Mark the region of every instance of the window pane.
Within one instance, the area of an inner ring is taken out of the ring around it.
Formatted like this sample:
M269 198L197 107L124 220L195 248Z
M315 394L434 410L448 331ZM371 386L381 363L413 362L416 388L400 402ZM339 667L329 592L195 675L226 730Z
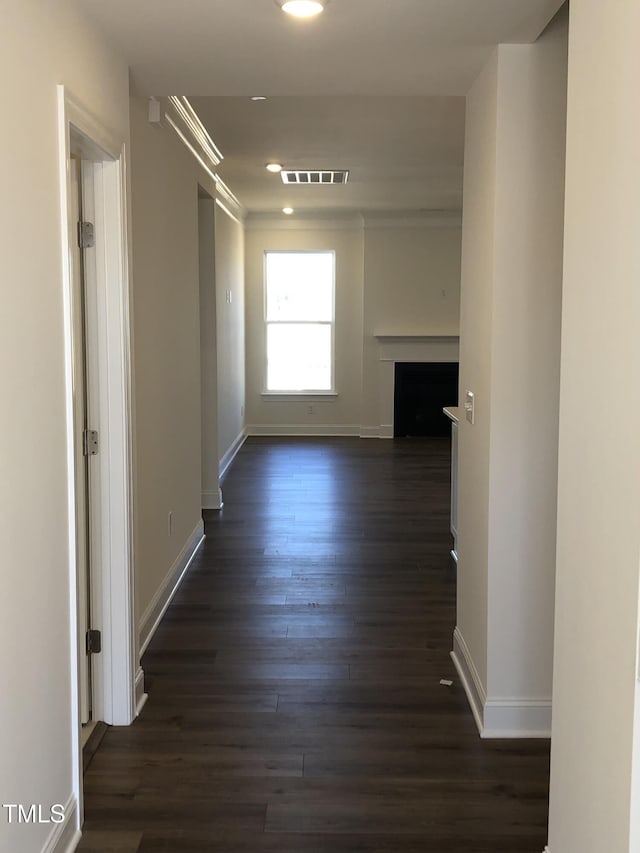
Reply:
M333 318L333 253L288 253L268 252L266 259L267 321L320 321L331 322Z
M312 390L331 390L331 325L267 324L267 390L297 391Z

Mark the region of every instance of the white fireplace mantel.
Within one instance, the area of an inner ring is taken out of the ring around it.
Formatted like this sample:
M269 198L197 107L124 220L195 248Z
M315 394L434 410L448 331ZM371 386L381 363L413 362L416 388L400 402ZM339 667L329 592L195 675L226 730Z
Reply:
M380 435L384 438L393 438L395 375L395 362L459 362L459 336L455 335L375 335L378 342L379 374Z

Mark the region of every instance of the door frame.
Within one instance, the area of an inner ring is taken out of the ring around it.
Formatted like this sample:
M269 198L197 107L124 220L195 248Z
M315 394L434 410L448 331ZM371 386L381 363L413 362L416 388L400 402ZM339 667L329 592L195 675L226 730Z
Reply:
M102 652L92 660L94 688L94 718L113 725L130 725L144 702L142 671L140 667L135 626L133 558L133 427L131 397L131 338L127 217L127 149L124 141L101 124L63 85L57 86L62 260L64 311L65 362L70 602L71 708L73 744L74 787L81 803L82 783L82 752L80 738L78 627L78 591L75 506L76 475L74 455L73 366L74 338L72 322L74 304L70 246L76 238L76 222L70 222L70 194L69 165L72 148L93 164L93 195L96 239L95 270L96 301L94 346L98 369L98 407L96 427L100 436L98 499L94 519L98 535L93 553L98 555L98 578L92 577L95 627L102 631Z
M87 277L85 272L86 258L77 240L69 247L73 288L73 381L75 491L76 555L78 598L78 655L81 716L80 723L84 726L92 717L91 661L82 638L91 626L91 581L89 574L93 561L91 550L92 537L91 524L91 487L99 488L97 466L91 464L96 458L84 455L84 438L81 434L83 425L89 428L91 410L93 405L91 398L91 368L88 347L89 334L95 335L95 330L89 328L90 306L86 303L96 286L86 287ZM78 157L73 157L69 163L70 196L69 225L75 220L87 219L83 214L84 196L83 161ZM97 565L96 577L100 577Z

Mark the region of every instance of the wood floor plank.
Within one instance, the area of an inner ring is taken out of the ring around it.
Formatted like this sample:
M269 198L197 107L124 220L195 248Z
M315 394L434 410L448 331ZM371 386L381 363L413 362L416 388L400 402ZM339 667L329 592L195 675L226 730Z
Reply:
M82 848L87 853L138 853L141 841L143 836L141 832L113 831L86 831L83 833Z
M224 481L225 506L222 512L205 511L206 538L142 660L149 700L133 727L108 729L85 775L85 833L78 849L82 853L531 853L545 848L550 747L546 741L481 741L449 654L455 620L455 573L449 557L449 442L444 440L362 441L355 439L249 438Z

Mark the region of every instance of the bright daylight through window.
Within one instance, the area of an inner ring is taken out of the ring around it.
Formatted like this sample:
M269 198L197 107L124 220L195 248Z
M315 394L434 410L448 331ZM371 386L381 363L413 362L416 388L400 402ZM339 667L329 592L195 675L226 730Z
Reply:
M335 255L333 251L316 252L290 252L267 252L265 260L265 283L266 345L267 351L266 388L267 392L333 392L334 284Z

